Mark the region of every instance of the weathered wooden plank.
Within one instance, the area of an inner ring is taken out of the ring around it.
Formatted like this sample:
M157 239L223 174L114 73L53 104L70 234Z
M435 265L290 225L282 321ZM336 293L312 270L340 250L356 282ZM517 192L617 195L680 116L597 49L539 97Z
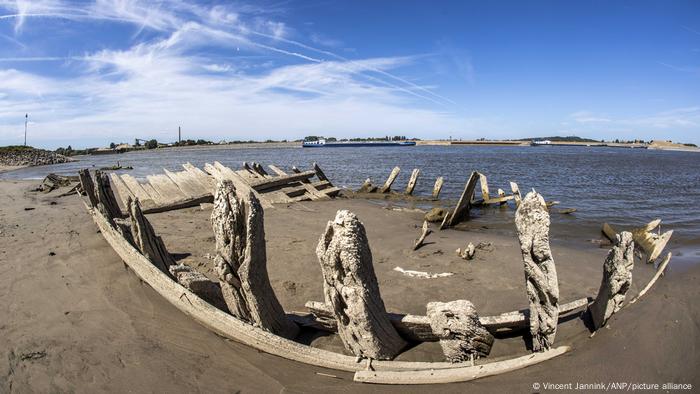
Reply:
M316 174L318 179L322 181L328 181L330 184L330 181L326 176L319 165L315 162L314 162L312 166Z
M413 248L414 251L420 248L423 244L426 237L431 233L432 233L432 230L430 230L429 225L427 221L424 221L424 222L422 226L422 232L420 236L415 242Z
M318 191L314 185L309 179L300 180L302 189L308 193L311 200L319 200L330 199L327 195ZM284 176L288 175L287 173L274 165L269 165L268 167L279 176ZM295 197L302 194L295 194L298 192L293 191L288 188L285 188L284 191L289 197ZM331 182L325 181L321 181L328 184Z
M471 206L471 202L478 179L479 179L478 172L473 171L470 176L467 182L459 200L452 213L446 217L446 219L441 226L440 229L442 229L453 226L469 216L469 211Z
M150 205L154 205L156 199L160 196L156 194L155 197L145 189L143 184L139 183L135 178L128 174L121 174L120 178L128 188L135 197L139 199L142 204L150 200Z
M156 205L166 205L175 201L183 200L187 198L187 195L181 191L175 183L166 175L162 174L150 175L146 177L151 186L154 188L161 197L160 201L156 201Z
M88 198L89 205L93 208L97 207L98 201L97 197L95 193L95 186L92 178L90 174L89 169L80 169L79 172L79 177L82 189Z
M547 351L505 360L445 370L425 371L375 371L371 370L357 371L354 376L354 382L380 384L431 384L464 382L505 373L520 369L546 361L563 354L571 349L567 346L561 346Z
M127 202L128 204L129 199L134 199L135 197L133 193L129 189L126 185L116 173L110 173L111 183L119 196L121 202L122 207L127 207Z
M510 186L512 191L514 200L517 209L517 206L518 208L520 204L522 200L522 198L521 193L518 186L516 182L510 182Z
M670 251L659 265L655 274L645 287L641 290L635 298L630 301L630 305L634 303L645 294L646 294L657 280L663 275L666 268L672 257L672 253Z
M211 191L203 187L191 178L186 171L180 172L171 172L164 168L165 175L172 180L179 189L186 197L191 198L200 197L206 195L211 194Z
M316 175L315 171L309 170L300 173L277 177L256 181L251 182L250 186L258 192L281 186L285 185L291 182L295 182L308 179Z
M272 208L273 206L269 199L263 196L252 188L247 181L231 169L215 161L213 165L206 163L204 168L217 178L231 180L236 188L251 189L264 208Z

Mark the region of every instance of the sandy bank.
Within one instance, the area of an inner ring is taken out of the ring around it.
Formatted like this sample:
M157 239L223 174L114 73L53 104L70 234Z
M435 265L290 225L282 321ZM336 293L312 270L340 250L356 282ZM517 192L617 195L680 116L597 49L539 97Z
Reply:
M352 374L324 370L280 359L220 338L175 309L128 271L103 239L76 196L62 198L30 192L35 183L1 181L0 190L0 252L0 335L5 339L0 349L0 392L34 391L237 392L330 392L345 391L423 392L432 388L363 386L352 382ZM286 310L301 310L306 300L321 300L321 273L313 251L325 224L340 207L352 210L365 222L383 297L389 310L424 314L427 301L463 298L472 300L481 314L497 313L527 306L522 269L517 242L510 232L466 225L465 231L440 231L427 238L432 243L414 253L408 249L419 232L420 214L388 210L361 200L337 200L332 202L295 204L266 211L268 266L273 287ZM669 272L646 297L614 317L608 327L591 339L578 318L561 325L556 342L575 346L573 352L557 360L513 373L469 383L432 387L437 391L531 392L533 382L555 383L612 381L693 383L698 388L700 310L693 301L700 295L700 270L697 265L682 269L672 264ZM196 208L148 216L174 255L182 261L209 273L214 244L206 210ZM605 249L555 239L552 246L560 280L562 301L596 293ZM456 257L453 250L469 242L492 242L495 251L480 253L470 264ZM522 335L497 341L493 356L526 353ZM431 280L408 278L393 270L394 266L430 272L455 272L454 276ZM400 356L404 359L429 359L439 357L438 344L424 344ZM650 266L637 264L631 294L636 294L654 272ZM320 336L310 341L316 346L343 351L335 337ZM315 372L331 373L339 378L328 378Z

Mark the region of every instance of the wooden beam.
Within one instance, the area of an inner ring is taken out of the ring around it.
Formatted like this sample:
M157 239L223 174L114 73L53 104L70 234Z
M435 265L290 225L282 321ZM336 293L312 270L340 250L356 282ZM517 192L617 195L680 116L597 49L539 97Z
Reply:
M253 181L250 186L258 192L281 186L289 183L308 179L316 175L316 171L310 170L295 174L290 175L275 177L257 181Z
M402 337L410 341L429 342L437 342L440 338L432 332L428 316L394 313L388 313L389 320ZM528 308L516 311L508 312L492 316L480 316L480 323L492 333L502 329L521 329L529 326L529 320L530 312ZM328 331L337 332L337 324L330 308L324 302L309 301L304 305L315 317L316 325ZM591 298L582 298L559 306L559 315L561 320L568 313L588 306Z

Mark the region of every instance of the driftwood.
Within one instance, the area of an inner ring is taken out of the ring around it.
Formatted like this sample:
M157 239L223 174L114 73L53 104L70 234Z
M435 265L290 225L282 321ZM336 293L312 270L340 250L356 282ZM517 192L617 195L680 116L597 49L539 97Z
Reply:
M130 219L130 230L134 245L152 264L165 273L169 273L169 266L176 264L175 261L165 247L164 243L160 237L156 235L153 228L141 210L139 200L129 200L127 205Z
M339 327L339 334L346 348L354 354L375 359L393 359L406 345L389 321L374 272L371 253L364 227L354 214L344 210L340 210L333 221L329 221L325 230L319 241L316 251L323 272L325 301L331 307Z
M547 350L553 345L557 327L558 315L559 292L557 275L549 244L549 228L550 222L544 198L533 190L522 201L516 212L515 221L524 264L524 268L528 298L530 302L530 332L532 336L532 345L533 351Z
M645 287L639 293L635 298L630 301L630 305L634 303L650 290L650 289L659 278L663 275L666 268L672 257L672 253L670 251L659 265L655 274Z
M59 188L62 187L70 186L71 182L79 180L76 176L64 176L50 173L43 179L42 184L38 187L42 192L47 193Z
M466 260L472 260L475 254L476 248L473 243L470 242L464 250L459 249L455 250L459 257Z
M506 196L504 191L502 189L498 189L498 197L491 197L490 194L487 178L484 174L479 173L479 181L481 189L482 199L479 203L482 204L497 204L501 205L506 203L508 201L514 199L514 196Z
M497 375L528 367L564 354L571 349L567 346L562 346L543 352L485 364L450 369L413 371L375 371L367 370L355 372L354 381L357 382L379 384L399 384L406 385L450 383L470 381L484 377Z
M217 184L211 219L215 237L217 254L215 262L224 298L232 314L240 318L278 335L289 338L295 337L299 329L294 323L286 319L284 311L278 301L270 284L266 267L266 251L263 212L261 205L250 191L237 191L231 181L223 180Z
M91 176L88 169L80 169L79 172L79 177L82 190L88 198L89 206L93 208L97 206L98 201L95 192L95 186Z
M455 274L451 272L435 273L431 273L423 271L410 270L406 270L401 267L397 266L393 270L401 273L407 276L425 279L431 279L443 277L449 277Z
M423 244L425 240L425 239L432 231L429 227L428 222L424 221L422 228L422 232L420 237L415 242L413 248L414 251L420 248Z
M388 193L391 189L391 187L394 182L400 171L400 169L398 166L393 168L389 176L382 187L379 190L380 193Z
M432 194L432 198L437 199L439 198L439 195L441 191L444 181L443 177L439 176L436 180L433 189Z
M433 333L440 338L439 341L447 360L451 362L460 362L486 356L490 353L494 338L480 322L479 317L473 304L466 300L458 300L445 303L439 302L431 302L427 304L427 315Z
M405 194L408 195L412 195L413 192L416 185L417 179L419 175L420 171L419 169L413 169L409 181L405 190Z
M628 232L623 232L615 237L615 243L606 258L603 267L603 276L599 290L595 301L589 308L594 330L598 329L605 325L609 318L615 313L620 310L625 300L626 294L630 287L632 282L632 270L634 267L634 245L632 234Z
M478 172L474 171L471 174L466 184L462 194L452 213L447 215L440 228L441 230L445 228L453 226L469 216L469 211L471 206L471 202L478 179L479 179Z
M410 341L435 342L440 339L431 331L430 322L427 316L395 313L388 313L389 320L403 338ZM479 316L480 323L493 333L503 329L521 329L529 326L529 309L513 311L491 316ZM304 305L315 317L315 326L319 329L337 333L337 323L330 307L323 302L309 301ZM559 306L559 315L561 319L566 314L588 306L590 299L585 297Z

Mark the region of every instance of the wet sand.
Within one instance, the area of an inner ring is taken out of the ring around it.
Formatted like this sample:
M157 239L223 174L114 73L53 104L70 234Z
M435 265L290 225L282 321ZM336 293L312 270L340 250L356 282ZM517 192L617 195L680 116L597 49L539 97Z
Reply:
M700 384L696 371L700 368L700 309L695 302L700 294L700 266L675 264L645 297L613 317L607 326L592 338L578 317L560 324L556 342L573 346L572 352L555 360L512 373L467 383L424 387L394 387L353 384L352 374L326 370L278 358L216 336L170 305L128 270L104 240L76 195L59 198L30 191L37 182L1 181L0 186L0 310L0 392L84 392L109 391L160 392L314 392L382 391L391 392L462 392L469 390L493 392L532 392L533 382L569 383L630 382ZM319 235L338 209L350 209L366 224L382 295L388 311L423 314L428 301L471 300L483 316L526 307L523 272L514 229L467 226L462 230L437 231L428 237L429 244L413 253L410 249L422 222L421 213L389 210L364 200L339 200L327 202L293 204L265 211L269 274L274 290L286 310L302 311L306 300L322 300L321 272L314 252ZM208 219L210 211L193 208L148 216L175 257L211 276L213 237ZM606 251L593 244L553 237L552 247L559 277L562 302L596 294ZM522 333L497 341L491 354L495 357L528 353ZM439 344L420 344L399 357L405 360L440 360ZM454 250L469 243L492 242L493 252L480 251L470 263L457 257ZM652 266L636 263L630 296L634 296L654 273ZM395 266L434 273L455 272L451 277L432 279L411 278L393 270ZM312 340L311 345L344 352L336 336L320 336ZM316 372L333 374L338 378L323 377Z

